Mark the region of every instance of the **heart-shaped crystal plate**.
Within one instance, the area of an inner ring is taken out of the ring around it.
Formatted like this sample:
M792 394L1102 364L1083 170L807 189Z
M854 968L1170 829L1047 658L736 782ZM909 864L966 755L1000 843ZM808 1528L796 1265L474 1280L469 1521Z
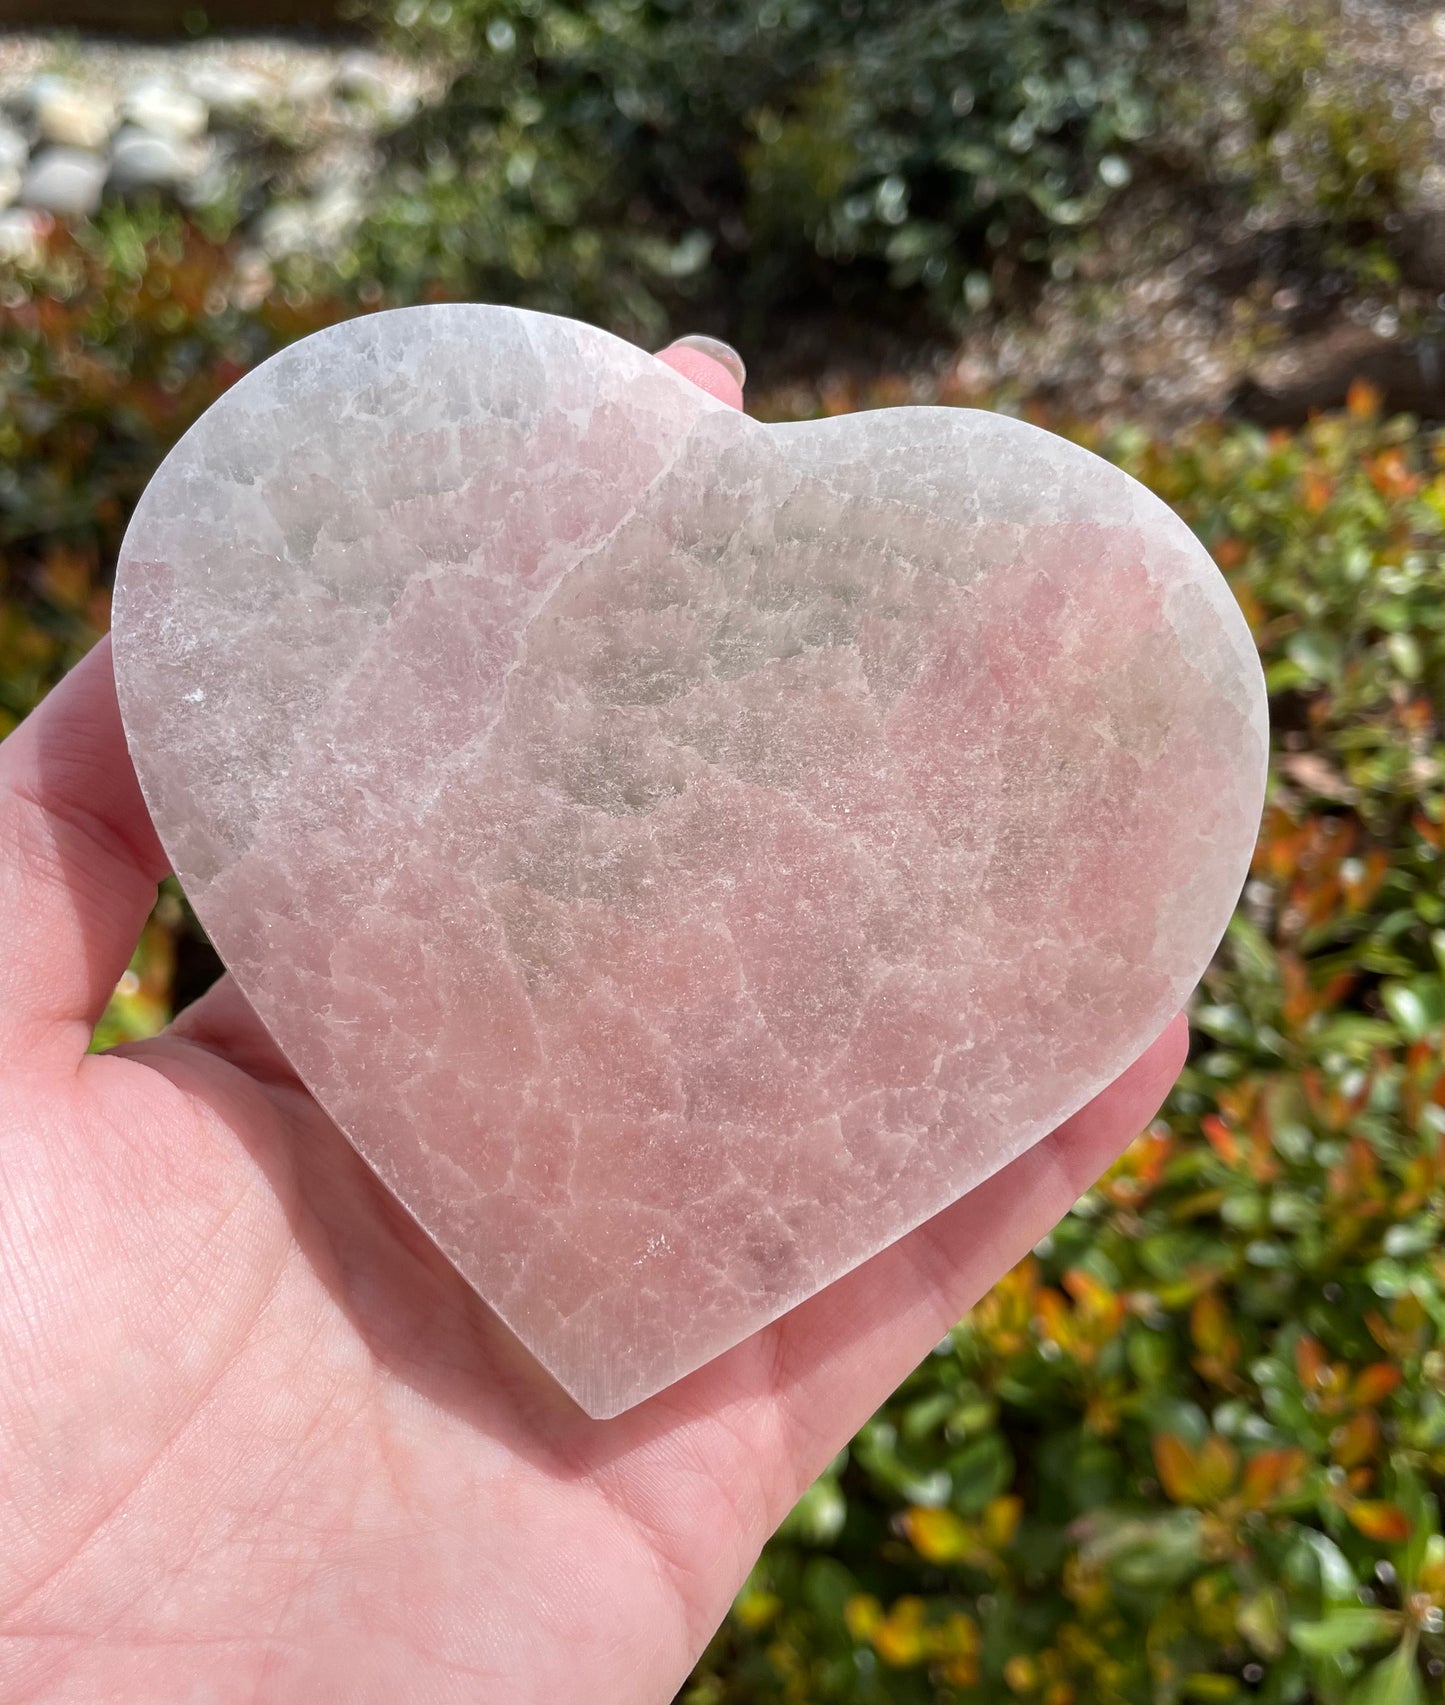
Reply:
M144 493L124 543L115 600L115 665L129 742L162 842L219 955L319 1103L473 1286L591 1415L622 1411L753 1332L974 1187L1094 1096L1161 1031L1207 965L1243 879L1262 801L1267 726L1261 672L1244 622L1208 555L1163 503L1100 458L1016 419L962 409L904 408L770 427L727 408L637 348L581 323L499 307L401 309L351 321L293 345L238 383L182 439Z

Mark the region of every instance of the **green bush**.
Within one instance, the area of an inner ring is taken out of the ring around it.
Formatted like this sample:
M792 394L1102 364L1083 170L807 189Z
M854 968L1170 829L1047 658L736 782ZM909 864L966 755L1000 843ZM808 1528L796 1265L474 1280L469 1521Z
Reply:
M871 314L925 302L946 319L987 301L995 255L1045 260L1129 178L1129 155L1154 122L1144 4L1125 0L692 0L399 0L394 12L402 35L455 66L450 92L394 140L391 192L370 222L361 263L409 296L431 286L589 316L658 337L671 314L700 302L719 308L743 337L772 314L823 305Z
M327 298L291 300L275 290L256 302L243 299L227 248L171 215L111 209L96 223L54 233L39 271L0 278L0 736L6 732L56 676L78 658L108 622L108 578L131 507L169 446L230 382L288 340L344 312Z
M1388 237L1397 215L1414 199L1435 152L1428 86L1403 77L1397 64L1371 52L1360 16L1348 16L1342 0L1272 0L1237 17L1214 18L1195 33L1185 70L1164 102L1174 150L1191 157L1196 172L1250 211L1256 224L1315 232L1327 263L1368 267L1390 283L1395 272Z
M390 141L390 163L352 265L409 298L434 289L581 315L654 340L697 320L756 344L798 316L952 326L1046 267L1067 274L1106 209L1137 171L1172 174L1196 225L1222 215L1317 238L1295 247L1304 267L1395 282L1388 235L1433 157L1428 91L1361 47L1366 24L1340 0L1272 0L1251 9L1209 0L583 0L362 0L399 40L451 67L450 90Z
M1098 444L1186 515L1227 573L1264 654L1278 742L1276 778L1246 896L1194 1010L1196 1050L1165 1115L1032 1257L1006 1277L872 1421L801 1503L768 1550L683 1697L691 1705L943 1705L1016 1699L1030 1705L1170 1705L1250 1697L1282 1705L1409 1705L1440 1696L1445 1660L1445 1548L1438 1501L1445 1479L1445 1260L1439 1244L1445 1080L1445 437L1377 418L1370 395L1357 388L1350 411L1290 435L1216 426L1163 441L1135 431ZM17 717L105 625L107 568L139 485L179 431L245 364L338 311L329 301L238 301L224 251L192 234L121 226L55 242L44 276L56 294L39 300L11 280L0 330L0 719ZM183 908L164 895L99 1040L153 1031L174 1000L173 957L187 941ZM821 399L833 411L910 399L902 380Z

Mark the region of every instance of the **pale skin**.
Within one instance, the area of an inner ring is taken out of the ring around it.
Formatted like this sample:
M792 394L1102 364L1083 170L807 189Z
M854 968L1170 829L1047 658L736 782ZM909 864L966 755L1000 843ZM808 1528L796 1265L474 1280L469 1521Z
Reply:
M971 1195L711 1365L613 1422L590 1421L556 1388L387 1196L306 1092L226 978L154 1040L88 1056L91 1029L129 958L167 866L138 790L119 723L108 646L102 643L0 748L0 1701L376 1704L665 1705L681 1685L774 1526L852 1433L997 1277L1034 1245L1157 1110L1185 1055L1182 1018L1094 1103ZM663 357L725 400L741 403L732 376L693 349Z

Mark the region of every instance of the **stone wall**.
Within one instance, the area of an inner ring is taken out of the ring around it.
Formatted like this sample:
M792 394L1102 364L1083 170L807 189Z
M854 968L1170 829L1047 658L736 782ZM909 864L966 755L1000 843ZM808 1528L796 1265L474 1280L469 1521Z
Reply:
M271 257L302 249L324 250L342 238L361 211L379 137L407 117L432 89L426 70L353 42L253 34L163 43L20 32L0 35L0 254L34 243L49 218L89 218L106 199L159 195L194 210L214 205L233 209L256 246Z

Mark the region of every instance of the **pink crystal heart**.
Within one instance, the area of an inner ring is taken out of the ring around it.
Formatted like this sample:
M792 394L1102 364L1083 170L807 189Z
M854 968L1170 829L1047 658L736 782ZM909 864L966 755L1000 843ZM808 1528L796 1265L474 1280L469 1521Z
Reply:
M590 1414L607 1416L638 1402L785 1311L981 1181L1091 1098L1161 1030L1206 966L1243 879L1262 800L1267 728L1260 670L1244 622L1205 552L1166 506L1101 459L1012 418L916 407L768 428L731 411L630 345L574 322L488 306L436 306L361 318L298 343L240 382L185 437L146 490L124 544L115 601L115 661L129 743L163 843L217 950L314 1095L465 1276Z

